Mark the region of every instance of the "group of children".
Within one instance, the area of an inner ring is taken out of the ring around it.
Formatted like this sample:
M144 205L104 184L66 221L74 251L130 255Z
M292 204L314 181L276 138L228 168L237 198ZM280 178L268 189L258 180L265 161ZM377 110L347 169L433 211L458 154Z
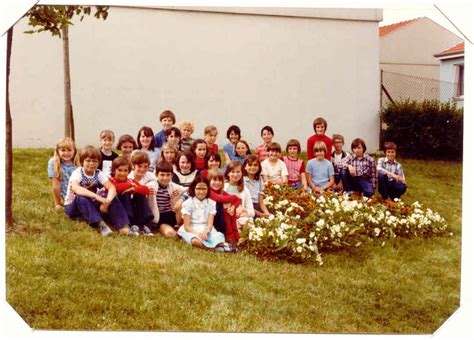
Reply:
M327 122L322 118L315 119L313 125L315 134L307 140L307 163L300 158L301 146L297 139L290 139L286 146L286 155L282 156L281 145L273 141L274 131L269 125L260 129L263 143L252 153L248 143L241 138L241 130L236 124L229 127L226 134L229 141L222 149L224 156L222 160L216 142L217 128L213 126L205 127L203 139L192 139L193 124L185 120L175 127L176 119L174 113L168 110L161 113L160 118L163 129L155 135L150 127L141 127L135 140L131 135L124 135L119 138L117 145L120 155L113 151L115 137L113 131L105 130L100 133L100 150L90 145L83 147L78 155L74 142L69 138L62 138L57 144L54 156L48 161L48 177L52 180L53 197L57 209L63 209L70 218L84 220L106 237L116 231L121 234L132 236L161 234L166 237L173 238L178 236L191 245L220 252L235 252L240 231L255 218L271 216L264 202L264 187L270 183L286 184L296 189L301 188L318 195L328 190L352 192L358 192L367 197L373 196L378 180L378 189L383 199L397 199L407 190L402 166L396 161L397 147L393 142L385 143L385 157L379 159L376 166L372 157L367 154L365 142L358 137L351 144L352 155L343 151L344 139L341 135L333 135L332 139L326 136Z

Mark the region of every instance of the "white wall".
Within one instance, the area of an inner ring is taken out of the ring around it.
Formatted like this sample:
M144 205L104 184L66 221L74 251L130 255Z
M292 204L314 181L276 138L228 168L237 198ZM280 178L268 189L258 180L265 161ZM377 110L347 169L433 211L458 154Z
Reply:
M125 132L135 136L140 126L149 125L157 132L160 128L158 117L162 110L171 109L177 116L177 120L188 119L196 123L194 137L200 137L205 126L211 124L219 128L218 144L226 144L225 131L230 124L241 126L244 138L254 147L261 143L260 128L268 124L275 129L275 140L284 147L289 138L298 138L305 149L306 139L313 133L312 120L319 116L326 118L329 125L327 134L342 133L346 138L346 147L356 136L365 139L371 152L378 147L379 63L378 38L378 23L381 19L381 10L358 10L356 20L333 20L304 17L234 14L152 9L111 8L107 21L87 17L70 29L70 50L73 106L75 115L77 145L98 144L99 130L110 128L119 136ZM63 132L62 42L48 33L29 35L21 33L29 28L24 19L15 26L11 75L11 105L14 131L13 142L15 147L53 147ZM351 10L338 11L340 17Z

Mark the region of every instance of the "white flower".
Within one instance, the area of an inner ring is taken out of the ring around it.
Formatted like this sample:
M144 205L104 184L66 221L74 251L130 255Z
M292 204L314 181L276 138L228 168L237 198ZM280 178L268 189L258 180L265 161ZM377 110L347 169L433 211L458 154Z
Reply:
M297 240L296 238L296 243L299 244L303 244L307 241L306 240L305 238L298 238Z
M309 235L310 238L313 238L315 235L314 231L313 233L312 231Z
M276 189L280 189L280 185L279 184L275 184L274 187Z
M280 204L278 205L284 206L289 204L289 202L286 198L285 200L283 200L277 203Z
M324 226L325 222L323 219L321 219L316 222L316 226L320 227Z
M379 228L374 228L375 237L376 235L378 237L381 231Z
M296 248L296 250L299 254L300 253L303 251L303 248L299 246L299 247Z

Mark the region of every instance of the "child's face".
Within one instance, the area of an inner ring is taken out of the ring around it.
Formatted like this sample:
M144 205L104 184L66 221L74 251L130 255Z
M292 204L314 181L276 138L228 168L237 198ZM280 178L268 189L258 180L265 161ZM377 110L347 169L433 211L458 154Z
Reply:
M73 148L69 147L62 147L58 148L58 154L61 159L65 162L71 162L73 159L74 152Z
M288 155L293 158L297 158L298 154L298 147L296 146L289 146L288 149Z
M319 150L315 149L314 151L313 149L313 153L316 159L321 160L323 160L325 158L325 154L324 150Z
M392 149L387 149L385 153L388 160L390 161L394 161L396 156L396 150Z
M221 178L215 177L210 179L210 188L215 191L219 191L223 188L223 184L224 184Z
M172 176L171 172L158 172L157 177L157 179L160 185L165 186L166 186L171 182L171 178Z
M325 127L324 124L317 124L315 130L317 135L324 135L325 131Z
M205 143L201 143L197 144L195 151L196 156L200 159L203 159L205 156L207 151L207 147Z
M191 138L190 137L192 133L192 131L190 127L183 127L181 130L182 138L185 139Z
M206 142L209 146L213 145L216 141L217 137L217 131L212 131L208 133L207 133L204 138Z
M267 144L272 142L273 134L267 130L264 130L262 133L262 138L264 142L265 143Z
M179 143L180 139L180 137L176 136L174 131L173 130L167 138L167 142L173 145L177 145Z
M339 153L341 150L342 152L342 148L344 144L342 140L340 139L336 139L333 141L333 145L336 152Z
M146 136L143 130L140 134L140 137L139 137L142 148L147 149L150 147L151 142L153 138L153 136Z
M141 163L139 164L134 164L133 167L135 175L136 176L140 178L144 177L149 167L149 163Z
M208 161L208 168L210 169L214 169L214 168L218 169L220 165L220 162L217 160L211 157Z
M181 156L178 163L180 169L182 173L186 174L190 172L191 167L191 163L185 156Z
M113 146L114 140L108 137L104 137L102 138L101 139L101 146L102 150L109 151L111 151Z
M279 158L281 153L279 151L275 150L271 150L269 151L268 152L268 156L270 160L275 161Z
M235 149L236 153L239 157L243 157L245 156L247 152L247 148L245 144L243 143L237 143Z
M90 174L94 172L98 167L99 163L99 160L94 158L86 157L83 162L83 167L86 173Z
M129 173L129 167L126 165L122 165L115 169L115 173L114 178L117 180L122 182L127 180L127 177Z
M237 184L240 180L242 177L242 171L241 167L237 167L233 169L228 173L229 181L232 184Z
M164 117L161 121L161 122L163 129L164 130L168 130L173 126L173 122L172 118L168 117Z
M198 183L195 187L195 196L197 199L202 201L203 200L206 198L208 190L208 188L206 184L201 182L202 183Z
M175 156L176 154L174 150L163 150L163 154L164 158L167 162L174 163Z
M356 157L362 157L364 153L364 151L362 145L358 144L360 145L358 145L354 148L352 150L354 153Z
M245 169L248 175L249 175L252 177L254 177L258 171L260 167L260 164L257 162L250 162L245 165Z
M123 156L125 156L129 157L131 154L133 150L133 144L130 142L125 142L121 144L121 148L120 149L122 153Z
M239 135L236 132L232 131L231 131L229 135L229 139L232 144L236 144L239 139Z

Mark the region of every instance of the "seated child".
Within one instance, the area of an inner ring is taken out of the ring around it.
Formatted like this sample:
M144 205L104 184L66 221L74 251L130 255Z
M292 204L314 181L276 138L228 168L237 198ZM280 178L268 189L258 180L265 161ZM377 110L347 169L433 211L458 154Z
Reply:
M166 131L167 131L176 123L176 119L174 114L173 112L169 110L164 110L160 115L159 119L162 126L162 130L157 133L154 137L154 147L159 148L163 147L162 146L166 141Z
M188 188L196 176L198 172L194 166L194 154L190 151L185 151L187 152L182 152L178 155L173 171L172 181L175 183Z
M401 164L396 161L397 149L397 145L393 142L384 142L384 148L386 157L379 158L377 163L378 183L378 189L383 199L391 199L400 198L405 192L407 188L404 173Z
M268 158L261 163L262 167L262 176L266 186L268 182L269 183L288 183L288 171L284 162L279 159L281 155L281 146L277 143L273 142L269 144L267 149L268 153Z
M320 194L329 189L333 186L334 182L334 169L332 163L325 158L327 149L326 150L326 145L322 142L316 142L313 147L313 153L315 156L313 159L309 160L306 169L306 173L308 185L311 190L314 194Z
M56 145L56 148L53 157L48 160L48 178L51 179L52 185L53 198L54 200L56 209L63 209L62 201L66 197L69 181L71 175L78 165L76 157L77 152L74 141L70 137L65 137L60 139Z
M333 146L334 150L331 155L331 161L333 165L335 174L335 183L332 188L336 191L343 191L343 184L340 175L341 169L344 168L344 160L347 156L346 152L342 150L344 143L344 137L339 134L333 134L332 141Z
M269 217L270 214L265 204L263 199L264 195L264 182L260 176L262 168L260 163L256 155L249 155L243 163L244 185L250 192L253 205L255 212L256 217Z
M134 138L130 135L126 134L127 135L122 135L119 139L117 146L117 149L121 151L121 155L129 159L131 159L131 155L133 151L134 150L138 148L137 143L136 143Z
M235 149L235 154L231 158L232 161L239 161L242 165L248 155L251 155L250 146L245 140L241 139L240 140L236 142Z
M167 143L171 146L177 151L179 151L180 150L181 132L177 127L171 127L170 129L166 131L166 143Z
M229 141L229 143L225 144L222 149L224 154L225 162L226 165L230 163L232 161L232 157L235 156L235 147L236 143L240 140L241 136L241 131L239 127L235 125L231 125L227 130L226 135Z
M65 200L65 213L72 219L81 219L86 221L91 227L98 228L100 232L103 236L107 236L114 233L104 221L104 219L109 220L114 229L118 229L120 234L131 235L129 225L129 220L126 211L116 196L116 190L112 183L108 180L107 176L98 169L101 157L100 151L89 145L83 148L80 153L80 162L81 166L74 170L70 177L67 194ZM107 191L107 197L100 196L97 192L103 186Z
M362 139L356 138L351 144L352 155L348 156L344 161L344 167L341 171L341 176L343 183L344 191L351 192L357 192L361 193L366 197L370 197L375 193L376 179L376 170L375 163L372 157L365 153L366 151L366 144Z
M325 135L327 128L327 122L324 118L318 117L313 122L313 128L315 132L314 136L309 137L307 141L307 160L314 158L313 152L313 148L314 144L318 141L324 142L327 150L325 158L331 162L332 141L329 137Z
M301 146L298 140L294 139L290 139L287 144L286 148L287 156L283 156L283 161L287 167L288 173L288 185L296 189L303 188L306 192L307 188L307 181L305 173L305 162L298 157L301 152Z
M217 128L214 126L210 125L205 128L204 133L204 139L206 143L207 147L207 152L209 152L218 153L219 149L217 144L215 143L217 138L218 132Z
M214 216L216 215L216 202L209 198L210 194L209 183L207 179L200 176L197 176L189 188L189 194L190 198L183 203L181 211L183 218L183 224L178 231L178 235L182 237L185 242L196 247L205 249L214 250L217 252L231 251L230 247L226 245L224 235L216 230L213 225Z
M194 130L194 128L193 124L189 121L186 120L181 122L178 126L181 132L181 136L180 151L186 151L191 150L191 147L194 141L194 140L191 136Z
M261 130L261 136L262 138L264 143L256 148L255 151L260 163L261 163L266 159L268 158L267 149L268 146L272 141L274 134L272 127L268 126L264 126Z
M101 150L100 148L101 158L99 169L108 177L110 177L111 173L112 162L118 155L112 150L115 138L114 133L110 130L104 130L100 132Z

